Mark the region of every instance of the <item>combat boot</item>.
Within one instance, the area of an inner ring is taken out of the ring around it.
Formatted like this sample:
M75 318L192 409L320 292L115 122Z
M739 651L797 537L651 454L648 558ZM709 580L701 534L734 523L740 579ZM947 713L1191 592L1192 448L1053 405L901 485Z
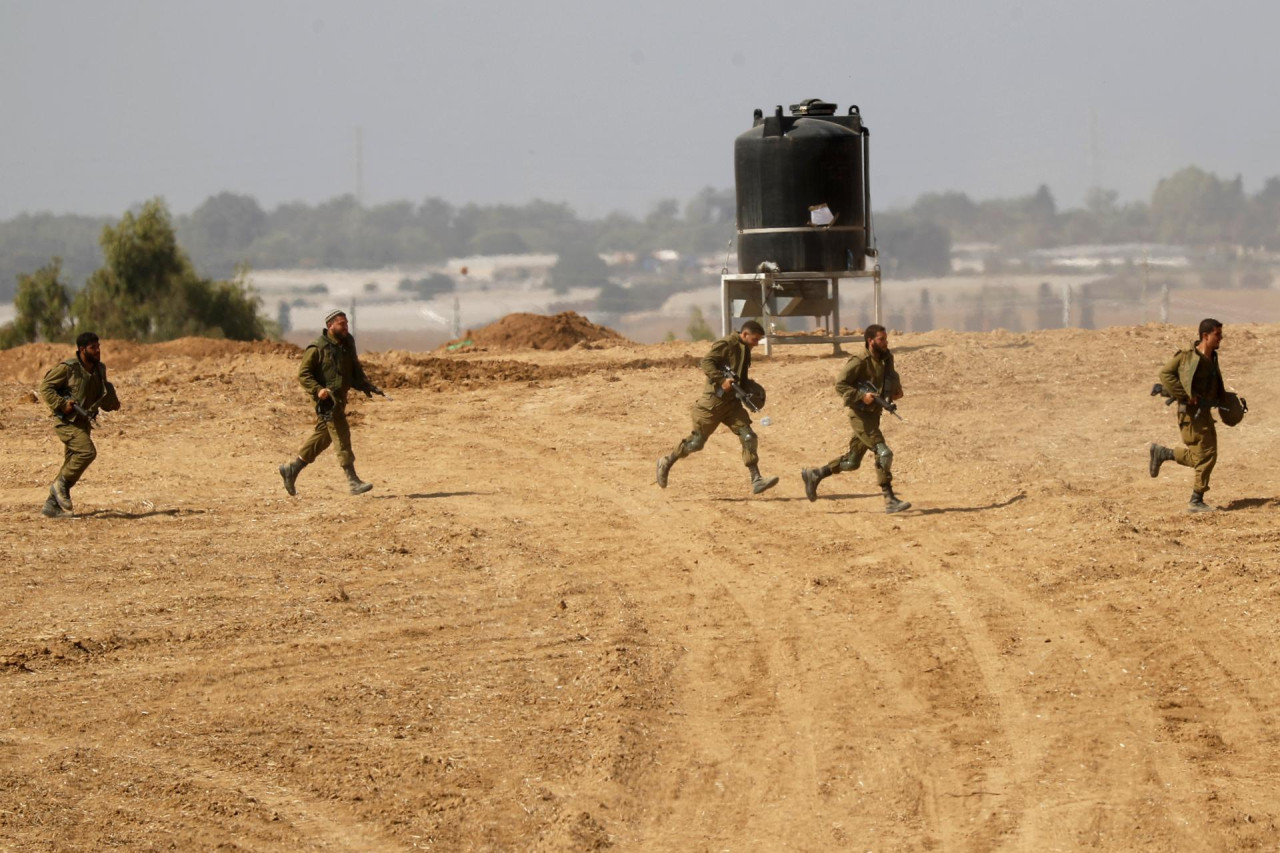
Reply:
M361 480L358 476L352 464L343 468L347 478L351 495L358 495L369 491L373 488L373 484Z
M1205 503L1203 499L1203 492L1197 491L1193 491L1187 509L1188 512L1196 513L1211 512L1215 511L1215 508Z
M301 471L307 464L300 458L296 458L291 461L277 468L283 480L284 487L287 493L291 496L296 495L296 479Z
M760 494L776 485L780 481L777 476L765 478L760 474L757 464L749 467L751 479L753 494Z
M73 511L72 501L69 492L70 486L62 476L58 476L53 482L51 486L51 493L59 507L65 512L69 513Z
M903 511L911 507L911 503L898 499L895 495L891 486L887 485L882 487L882 491L885 499L885 512L891 514Z
M1158 477L1160 468L1163 463L1174 459L1174 454L1172 450L1166 447L1153 443L1149 447L1149 473L1152 478Z
M810 502L816 501L817 495L817 488L820 481L832 473L828 467L824 466L820 468L815 468L803 469L801 474L804 485L806 496Z
M51 489L46 501L41 510L42 515L49 518L58 518L66 515L59 505Z
M669 471L675 460L669 455L660 458L657 462L656 482L663 489L667 488Z

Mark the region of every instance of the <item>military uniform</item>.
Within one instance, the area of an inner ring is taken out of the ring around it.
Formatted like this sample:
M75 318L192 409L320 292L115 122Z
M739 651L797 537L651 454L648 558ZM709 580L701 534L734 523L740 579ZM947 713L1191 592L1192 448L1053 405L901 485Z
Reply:
M1194 345L1187 349L1178 351L1164 366L1159 377L1166 393L1177 401L1177 416L1183 446L1172 450L1172 461L1195 470L1194 491L1201 495L1209 489L1210 476L1217 460L1217 440L1215 423L1212 417L1212 404L1222 400L1226 396L1225 386L1219 369L1216 349L1211 358L1205 358ZM1198 406L1190 403L1191 397L1197 398Z
M775 485L778 478L764 478L759 474L758 437L753 430L750 416L736 394L721 388L726 377L723 370L727 365L743 388L750 383L751 348L735 332L716 340L698 365L707 378L703 393L691 410L692 432L676 445L672 452L659 460L657 482L665 488L668 470L676 461L702 449L710 436L722 423L737 435L741 444L743 462L751 474L753 489L757 494Z
M67 414L62 413L65 398L70 397L90 415L96 415L98 410L115 411L122 407L113 385L107 379L105 366L99 362L90 369L83 364L78 356L74 356L50 368L39 386L39 396L52 413L55 432L64 445L64 460L55 482L61 481L62 486L69 492L96 458L96 448L91 438L92 420L74 412ZM45 515L58 515L49 509L58 509L60 503L55 496L52 486L50 497L45 506ZM60 508L69 511L69 505Z
M310 465L331 443L336 445L338 462L344 469L354 464L355 457L351 446L350 429L345 413L349 390L370 392L375 388L366 378L358 358L353 337L348 335L344 342L338 342L326 331L305 349L298 375L299 382L313 400L319 402L317 395L322 388L328 388L334 403L332 410L324 416L317 415L316 427L298 452L298 457Z
M723 392L721 386L725 378L722 368L727 365L742 383L747 380L751 359L749 349L735 332L716 341L698 366L707 377L703 393L691 410L693 430L689 436L679 442L672 454L677 460L701 449L711 434L723 423L738 436L742 445L742 458L745 466L758 465L758 439L752 430L750 417L736 394Z
M864 404L861 399L864 394L857 389L860 383L869 382L883 398L889 399L900 390L900 380L893 366L893 358L891 352L882 360L874 356L868 347L850 356L834 386L847 407L852 431L848 452L827 464L832 470L847 471L858 469L865 454L870 450L876 453L876 468L877 484L883 488L893 482L890 464L892 454L880 429L882 408L878 403Z
M889 351L880 359L869 346L852 354L836 380L835 389L846 405L852 431L848 451L821 468L801 470L809 501L816 500L818 482L836 473L858 469L869 450L874 456L877 482L885 496L887 512L896 512L909 508L911 504L897 499L892 490L892 453L880 428L883 407L878 403L865 404L862 400L865 392L859 390L859 384L869 383L882 398L889 400L901 393L901 380L894 367L893 355Z

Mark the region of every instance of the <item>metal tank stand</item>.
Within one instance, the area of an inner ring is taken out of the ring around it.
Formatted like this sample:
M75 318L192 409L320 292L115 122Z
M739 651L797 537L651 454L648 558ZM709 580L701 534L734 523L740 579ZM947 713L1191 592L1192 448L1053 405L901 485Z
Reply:
M764 350L766 356L772 355L772 346L799 344L832 344L834 354L842 354L841 343L862 343L862 336L840 335L839 284L842 279L872 278L873 287L873 322L881 324L881 271L878 263L872 270L825 272L762 272L751 274L721 274L721 304L722 336L734 330L734 318L761 318L766 331ZM776 333L773 321L774 317L813 317L827 329L826 334Z

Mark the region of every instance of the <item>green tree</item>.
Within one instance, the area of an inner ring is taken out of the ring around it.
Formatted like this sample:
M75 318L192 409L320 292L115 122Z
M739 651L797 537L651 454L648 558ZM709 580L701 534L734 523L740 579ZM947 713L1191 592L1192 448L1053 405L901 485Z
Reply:
M20 275L15 301L16 315L10 330L5 335L5 346L34 341L38 338L47 341L58 341L64 338L67 326L70 301L67 287L63 280L61 259L56 257L49 263L32 274Z
M713 336L712 332L700 308L694 305L690 310L690 321L687 327L686 331L692 341L699 341L712 340Z
M1182 243L1201 246L1238 242L1246 208L1246 201L1241 178L1225 181L1196 167L1187 167L1158 183L1150 204L1151 217L1158 239L1167 243Z
M437 271L422 279L414 280L406 278L401 280L398 285L398 290L402 292L409 292L415 294L418 299L429 299L439 294L453 292L456 287L455 281L449 275Z
M92 274L71 307L78 328L92 329L102 336L148 341L169 339L185 335L201 335L247 340L267 337L268 328L257 312L261 301L246 284L247 267L240 267L231 281L212 281L199 278L185 252L179 247L167 207L159 198L146 202L137 214L127 212L116 227L104 226L100 241L106 264Z
M896 213L887 213L878 217L876 225L877 243L881 252L883 266L889 276L899 278L946 275L950 270L951 236L946 228L933 221L922 220Z
M549 285L554 292L562 294L575 287L599 287L608 282L608 266L595 251L581 244L575 244L565 248L560 252L556 263L551 269L549 275Z
M189 216L179 222L177 236L198 267L214 276L232 276L237 265L249 261L252 244L266 233L267 217L255 199L249 196L223 192L206 200Z

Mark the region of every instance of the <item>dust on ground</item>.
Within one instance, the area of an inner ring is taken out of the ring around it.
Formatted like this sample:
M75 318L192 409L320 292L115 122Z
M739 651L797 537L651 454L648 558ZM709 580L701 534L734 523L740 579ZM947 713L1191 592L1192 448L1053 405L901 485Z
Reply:
M31 387L70 348L33 345L0 354L0 605L0 848L28 851L171 850L1070 850L1268 850L1280 848L1280 606L1277 471L1280 326L1227 326L1222 370L1254 409L1239 427L1219 430L1221 455L1208 499L1224 511L1189 517L1190 471L1168 463L1158 480L1147 476L1147 441L1177 442L1174 415L1148 393L1161 362L1195 335L1185 327L1149 325L1089 331L895 335L906 422L885 418L899 493L913 509L887 517L870 469L824 480L817 503L806 501L798 471L840 455L848 440L847 419L831 387L842 362L821 345L757 358L752 372L768 389L772 426L759 428L763 472L784 477L777 489L753 498L735 437L722 430L657 488L653 463L687 433L706 344L617 345L604 349L369 354L367 369L395 398L352 401L356 467L376 490L351 498L330 450L299 476L297 498L285 496L276 472L313 424L296 378L297 348L191 340L151 346L103 342L104 358L125 405L94 432L100 456L75 491L76 517L50 521L36 514L63 454Z

